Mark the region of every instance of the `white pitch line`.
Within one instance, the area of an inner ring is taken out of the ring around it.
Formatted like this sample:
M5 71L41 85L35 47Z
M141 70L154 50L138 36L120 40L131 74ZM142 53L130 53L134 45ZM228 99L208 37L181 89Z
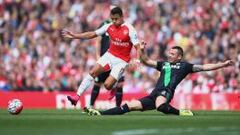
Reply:
M137 135L148 134L152 134L157 133L160 131L157 129L137 129L135 130L126 130L113 132L113 134L111 135Z
M171 134L188 133L196 133L198 131L202 133L207 132L217 132L228 133L230 131L235 134L238 135L240 129L236 127L215 127L201 128L193 127L190 127L186 128L171 128L147 129L140 129L128 130L116 131L111 134L114 135L135 135L152 134Z

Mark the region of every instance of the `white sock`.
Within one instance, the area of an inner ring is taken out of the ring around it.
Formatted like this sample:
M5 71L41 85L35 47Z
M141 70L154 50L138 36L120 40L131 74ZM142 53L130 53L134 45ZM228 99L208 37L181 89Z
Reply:
M89 73L83 80L78 88L77 93L78 96L80 96L91 84L94 79Z

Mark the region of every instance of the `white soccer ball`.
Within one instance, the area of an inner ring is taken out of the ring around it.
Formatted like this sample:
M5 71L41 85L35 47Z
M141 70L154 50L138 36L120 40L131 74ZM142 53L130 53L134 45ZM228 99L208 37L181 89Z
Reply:
M23 107L23 103L18 99L13 99L9 101L8 104L8 108L7 108L9 113L12 114L16 115L20 113L22 111Z

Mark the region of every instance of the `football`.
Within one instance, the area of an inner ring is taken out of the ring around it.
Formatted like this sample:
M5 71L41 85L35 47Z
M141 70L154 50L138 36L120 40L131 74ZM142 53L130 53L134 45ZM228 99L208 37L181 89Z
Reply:
M22 110L23 108L23 103L18 99L13 99L9 101L8 104L8 108L7 108L9 113L15 115L19 114Z

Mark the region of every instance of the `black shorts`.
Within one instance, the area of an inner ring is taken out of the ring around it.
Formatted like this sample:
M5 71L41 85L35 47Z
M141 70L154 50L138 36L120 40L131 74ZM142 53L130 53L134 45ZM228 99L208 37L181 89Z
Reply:
M173 91L167 89L163 89L159 90L160 89L155 89L150 93L151 94L147 96L140 99L139 100L141 103L143 108L142 111L149 110L151 110L156 109L156 105L155 104L156 99L158 96L162 96L166 98L167 99L167 103L168 103L172 100L174 93Z
M106 79L107 79L110 74L111 70L110 71L104 72L99 75L97 75L99 76L95 78L95 82L98 83L104 83ZM123 76L117 81L120 82L124 82L124 76Z

